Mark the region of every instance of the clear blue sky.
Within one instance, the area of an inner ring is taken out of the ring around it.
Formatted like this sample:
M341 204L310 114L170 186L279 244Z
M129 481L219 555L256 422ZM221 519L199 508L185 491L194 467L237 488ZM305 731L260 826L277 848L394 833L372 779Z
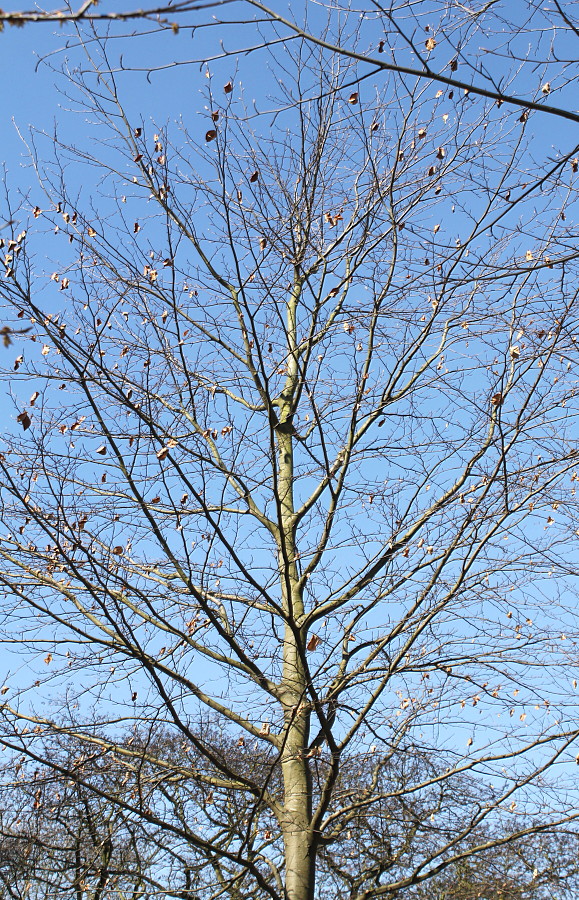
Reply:
M64 82L52 69L78 65L83 56L78 47L66 49L71 26L59 27L49 23L16 28L7 26L0 36L0 75L4 89L3 103L0 109L0 161L7 163L10 186L25 189L33 180L32 173L24 173L20 167L26 164L26 152L17 134L16 126L25 133L30 125L50 131L56 120L73 139L82 127L82 120L64 114L64 108L75 106L59 95L57 84L64 88ZM135 40L111 41L112 60L122 51L127 67L150 67L173 62L208 57L219 51L221 40L227 49L249 47L262 39L253 25L236 24L199 29L195 34L184 28L176 35L169 32ZM207 82L198 63L154 74L149 84L143 74L123 74L123 97L131 110L158 123L183 115L191 121L191 113L202 113L204 102L201 91L206 89ZM211 70L219 81L236 75L245 85L247 102L257 97L261 109L268 80L264 75L265 56L256 54L211 64ZM524 27L515 49L529 60L510 87L511 91L531 99L544 78L552 77L531 61L539 45L539 31ZM577 126L535 114L534 138L537 158L579 142ZM238 23L253 15L246 4L232 4L191 15L189 21L198 23L219 16ZM549 101L556 105L579 106L574 85L565 88L565 81L574 71L567 67L565 78L553 79ZM309 16L309 26L314 32L321 31L323 12L319 4L306 1L291 4L291 13L300 21L304 6ZM376 48L379 39L384 36L390 44L395 38L384 29L384 23L373 17L365 23L362 45ZM481 34L474 37L471 49L493 50L512 37L506 28L494 38ZM508 16L511 21L525 23L528 12L527 4L519 0L497 6L499 13ZM429 0L413 7L420 30L436 19L437 0ZM556 45L558 54L570 60L577 59L577 42L558 32ZM497 74L510 67L503 55L482 52L480 63ZM140 6L131 0L122 3L106 0L97 9L102 12ZM365 83L363 90L370 90L384 79L378 74ZM122 35L139 29L133 23L117 27ZM458 73L468 82L473 76L465 65ZM283 61L284 46L280 43L275 51ZM273 5L283 13L287 13L286 3ZM540 40L549 42L550 38L547 28ZM199 130L206 124L200 119Z

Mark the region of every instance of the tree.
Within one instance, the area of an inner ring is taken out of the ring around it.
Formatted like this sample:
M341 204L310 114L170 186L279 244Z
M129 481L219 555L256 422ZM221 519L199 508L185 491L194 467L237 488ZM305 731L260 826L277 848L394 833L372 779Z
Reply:
M77 900L96 900L103 896L146 898L165 893L180 898L219 896L224 880L214 890L212 859L179 846L170 834L151 828L139 817L128 815L120 808L112 808L77 780L31 769L21 760L13 784L2 792L3 806L0 846L0 878L7 897L68 897L73 890ZM517 843L510 842L456 863L429 881L426 891L422 885L408 893L419 900L426 896L451 900L505 900L573 897L577 880L577 835L531 834ZM403 868L419 831L424 801L394 795L370 817L364 813L353 821L340 863L333 853L321 852L320 881L324 897L342 896L345 882L354 887L365 867L358 865L362 855L382 865L387 844L390 868ZM89 745L63 746L60 759L66 769L87 775L113 796L127 800L141 792L151 797L148 765L133 766L122 758L112 761ZM207 771L206 759L199 755L193 759L170 735L157 734L154 740L154 755L190 771L177 788L182 806L195 804L196 822L207 812L207 792L202 773ZM213 747L220 746L226 764L244 768L246 776L255 777L258 766L279 781L279 771L272 772L270 759L259 759L244 747L234 747L215 732L210 735ZM432 801L435 808L445 807L456 825L468 807L473 792L480 792L480 785L466 776L447 793L445 789ZM232 811L229 796L216 796L205 824L209 826L221 819L227 823L222 836L244 832L244 817L252 811L246 806ZM360 759L344 766L349 786L363 792L369 773L360 774ZM415 755L410 765L423 780L434 773L433 760ZM152 740L131 734L124 743L124 748L139 744L144 757L153 750ZM165 783L155 799L166 809L168 795L175 802L176 784ZM420 838L432 844L440 837L440 828L431 822ZM405 772L389 772L399 788L407 782L409 764L404 759ZM483 828L475 837L479 841L496 837Z
M577 314L574 208L577 162L569 153L539 167L527 140L527 117L445 94L419 80L395 77L382 92L367 95L355 65L336 58L331 65L305 40L283 56L271 115L252 118L234 82L209 83L202 140L186 129L153 127L124 106L105 48L94 41L89 68L76 75L98 137L106 128L106 149L56 147L55 166L35 160L45 195L3 213L16 223L5 245L4 297L8 327L34 326L6 367L16 411L2 451L0 571L8 636L29 661L4 687L2 744L10 751L66 779L192 861L197 883L179 885L184 897L199 889L212 896L302 899L329 896L357 900L410 895L504 849L530 846L542 871L540 835L575 834L576 703L571 695L577 635L575 623ZM103 193L89 202L63 160L71 158L96 165ZM60 260L47 269L34 251L35 231L45 241L65 241ZM123 765L136 790L127 796L102 774ZM153 877L174 892L174 882L159 862ZM84 759L62 755L63 740L81 748ZM102 761L98 769L85 765L86 746Z
M157 845L155 833L129 817L71 779L44 772L37 767L29 773L23 760L19 760L15 774L6 772L8 783L3 786L0 819L0 872L1 896L8 898L51 898L75 896L76 900L100 900L103 896L134 897L155 896L163 887L155 880L155 870L167 863L168 855ZM125 782L117 778L118 770L108 759L106 766L99 766L99 761L88 755L84 765L92 764L91 777L107 791L130 794ZM81 759L62 753L63 762L72 768L78 768Z

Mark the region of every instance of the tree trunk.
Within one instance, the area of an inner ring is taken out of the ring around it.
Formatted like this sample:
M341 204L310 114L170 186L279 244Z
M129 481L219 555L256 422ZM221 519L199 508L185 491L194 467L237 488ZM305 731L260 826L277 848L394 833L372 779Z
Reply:
M311 790L307 762L303 757L293 753L288 739L288 745L282 760L282 769L285 789L284 820L282 825L285 853L286 874L285 879L285 900L313 900L315 880L315 862L312 845L312 837L310 829L311 819Z
M308 685L300 649L304 642L302 631L304 608L297 563L297 549L295 543L295 517L293 491L293 444L292 429L283 427L284 423L291 423L297 370L295 352L295 307L300 290L298 286L292 296L288 311L288 379L279 404L279 416L282 428L276 430L279 456L278 471L278 493L280 533L278 549L282 600L286 619L284 642L282 683L284 696L284 741L281 764L284 786L284 810L281 824L285 850L285 900L310 900L314 897L315 869L311 829L311 782L306 754L309 741L310 710L307 693Z
M311 827L312 809L311 779L306 755L309 738L310 709L306 696L306 677L299 654L295 629L287 625L284 652L284 680L287 691L285 706L285 739L281 762L284 787L284 809L282 823L286 865L285 900L312 900L314 895L315 873L315 860L313 851Z

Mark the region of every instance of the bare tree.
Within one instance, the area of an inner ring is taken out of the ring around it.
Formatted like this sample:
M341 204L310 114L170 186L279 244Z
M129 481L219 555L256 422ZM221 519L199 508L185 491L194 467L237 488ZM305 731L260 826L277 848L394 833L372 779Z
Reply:
M209 898L231 893L227 861L215 854L218 844L229 845L234 834L242 841L253 804L232 804L232 795L221 791L209 798L207 759L170 735L132 734L119 743L123 749L140 747L140 764L122 755L114 759L81 741L67 739L58 756L66 775L38 769L20 759L10 785L1 790L0 880L8 897L69 897L73 891L78 900L97 900L104 896L147 898L165 894L177 898ZM481 783L468 776L431 786L428 800L423 796L414 797L404 790L411 778L425 781L440 773L432 759L415 752L396 758L388 769L389 797L378 806L359 807L343 838L338 855L333 846L322 846L319 862L319 895L330 898L351 896L368 878L405 870L421 843L430 848L445 841L448 828L463 828L475 795L481 799ZM576 834L530 833L525 839L503 843L452 864L426 883L404 892L414 898L433 897L448 900L538 900L575 896L578 870ZM122 802L146 795L148 806L166 818L168 810L187 810L185 818L203 823L215 842L213 853L206 855L123 809ZM269 754L262 758L252 747L234 745L215 729L201 729L225 766L244 772L247 777L281 785L280 771ZM342 761L341 790L363 792L371 775L372 760L355 758ZM160 782L157 768L148 764L153 753L182 774ZM473 843L491 842L501 836L484 825L469 837ZM118 800L112 806L80 782L80 775ZM269 849L284 855L278 833L271 831ZM435 821L427 811L445 809L444 821Z
M529 149L527 117L452 99L418 79L394 77L383 92L366 93L355 66L335 58L331 67L305 40L278 61L277 114L251 121L233 82L209 90L204 136L131 120L105 56L90 56L94 71L78 82L96 129L107 128L106 145L72 148L72 159L96 165L102 193L85 204L63 162L71 153L56 143L56 167L36 162L45 195L4 213L18 223L5 243L3 294L11 327L34 326L6 365L16 414L3 439L0 559L6 632L25 668L5 684L1 741L7 750L65 778L198 861L197 877L210 896L301 899L329 895L359 900L404 895L529 837L573 828L578 814L574 769L578 735L572 680L577 651L575 618L577 335L576 161L569 153L540 167ZM124 793L90 767L62 756L63 741L92 748L104 765L124 766L136 792ZM44 266L34 234L63 243L60 261ZM170 871L163 890L176 890Z
M164 867L166 876L170 855L157 844L155 830L147 830L143 823L123 814L123 810L109 804L92 791L85 790L70 774L90 765L92 780L107 791L128 797L134 785L127 787L126 771L122 771L107 758L103 766L97 755L77 752L72 756L64 750L57 756L69 771L69 777L62 777L35 767L28 768L21 758L11 770L5 771L5 781L0 794L2 802L0 817L0 882L3 898L54 898L75 896L76 900L100 900L104 896L143 898L160 894L165 882L159 883L154 875Z

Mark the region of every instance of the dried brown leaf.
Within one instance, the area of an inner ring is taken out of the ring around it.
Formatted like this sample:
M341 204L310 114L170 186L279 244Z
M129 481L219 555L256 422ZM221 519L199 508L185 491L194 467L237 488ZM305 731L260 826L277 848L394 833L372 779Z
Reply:
M310 652L315 650L321 642L321 638L315 634L311 634L311 635L307 643L306 648Z
M31 424L31 420L29 415L25 409L24 411L17 416L17 421L22 425L24 432L29 428Z

